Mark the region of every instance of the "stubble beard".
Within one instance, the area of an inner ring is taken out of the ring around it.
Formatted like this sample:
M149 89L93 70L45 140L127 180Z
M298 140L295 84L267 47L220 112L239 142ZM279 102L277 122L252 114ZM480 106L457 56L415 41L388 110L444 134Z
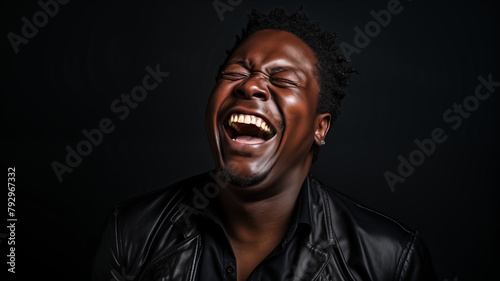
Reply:
M264 181L267 177L269 173L267 173L260 175L256 175L256 174L245 177L237 176L234 170L228 167L222 169L218 172L221 177L227 182L235 186L242 187L242 188L249 187L256 185Z

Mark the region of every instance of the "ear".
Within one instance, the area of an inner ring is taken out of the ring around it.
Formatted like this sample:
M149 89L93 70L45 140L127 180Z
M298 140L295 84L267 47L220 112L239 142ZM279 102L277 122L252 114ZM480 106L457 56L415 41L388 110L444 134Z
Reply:
M316 128L315 133L314 140L316 144L317 145L321 147L323 145L322 143L325 139L327 134L330 127L331 119L331 114L329 113L325 113L321 114L317 114L315 122Z

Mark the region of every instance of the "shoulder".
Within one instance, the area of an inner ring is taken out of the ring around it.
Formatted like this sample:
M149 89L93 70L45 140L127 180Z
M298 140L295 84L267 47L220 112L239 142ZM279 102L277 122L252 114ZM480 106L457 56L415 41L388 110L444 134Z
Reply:
M145 193L119 203L115 205L114 213L117 217L131 221L140 221L143 225L144 219L148 219L156 220L157 215L168 216L173 216L171 208L182 202L185 197L189 195L191 190L197 188L205 183L209 178L208 173L203 173L179 181L162 188Z
M330 210L333 213L330 219L336 228L346 229L357 232L362 232L366 235L377 235L382 237L386 237L394 241L407 240L416 231L388 216L366 206L322 183L314 177L311 177L311 185L315 188L319 189L326 195Z
M396 276L403 276L413 269L425 267L425 272L430 272L429 276L432 276L432 266L428 252L418 232L388 216L363 205L343 194L323 184L311 176L311 187L319 193L323 194L325 207L330 214L327 218L343 259L355 276L376 276L375 280L391 280ZM367 260L371 264L366 264Z
M189 197L191 190L207 180L210 176L206 173L185 179L160 189L146 193L116 204L112 213L109 217L102 234L101 241L94 257L93 266L93 273L97 280L109 280L112 274L126 274L130 276L137 276L144 266L184 239L184 229L173 222L172 217L181 210L179 205Z
M113 223L116 237L123 248L133 249L135 247L141 245L154 245L160 239L175 240L174 237L184 237L186 226L175 220L176 216L185 212L185 206L189 205L193 190L208 180L208 174L204 173L180 181L163 188L143 194L117 204L114 209L113 218Z
M332 222L337 227L354 228L355 232L362 231L369 235L374 235L387 236L395 240L405 239L415 231L394 219L382 213L368 207L341 193L328 186L325 185L315 178L311 176L311 183L312 187L320 190L327 198L328 206L333 213L331 217Z

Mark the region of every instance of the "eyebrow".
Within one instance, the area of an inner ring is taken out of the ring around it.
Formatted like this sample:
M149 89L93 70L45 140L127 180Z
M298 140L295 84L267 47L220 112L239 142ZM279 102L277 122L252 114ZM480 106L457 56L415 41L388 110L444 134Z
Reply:
M252 69L251 68L251 67L248 63L247 61L242 60L240 61L229 61L224 67L224 68L230 65L236 64L241 66L248 70Z

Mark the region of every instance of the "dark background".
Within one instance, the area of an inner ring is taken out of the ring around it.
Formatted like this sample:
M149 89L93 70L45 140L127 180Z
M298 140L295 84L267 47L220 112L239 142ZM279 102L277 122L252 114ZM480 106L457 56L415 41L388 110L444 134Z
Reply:
M303 2L305 11L326 29L340 33L338 41L354 45L355 25L363 29L373 18L369 11L386 9L386 1L245 1L224 13L222 22L210 1L75 1L60 6L57 14L15 53L7 37L9 31L21 35L22 17L30 19L40 8L36 1L6 2L1 5L2 30L1 89L2 142L0 155L5 173L8 167L16 166L16 280L24 280L28 275L51 280L89 280L89 263L106 216L115 203L212 168L213 164L203 129L204 109L217 69L246 21L246 14L254 7L267 11L278 6L294 12ZM499 257L498 163L499 157L499 90L482 103L456 131L441 117L446 110L473 93L480 75L500 82L498 8L490 1L414 1L401 1L403 11L392 18L360 53L351 55L352 63L361 71L353 79L343 106L343 114L333 126L313 172L321 181L421 232L431 252L440 280L497 280ZM383 176L384 171L397 172L398 154L406 158L416 147L413 141L430 137L433 128L442 128L448 137L404 183L397 184L395 192L391 192ZM74 148L84 137L81 131L97 128L102 118L110 118L116 127L72 172L63 174L63 182L59 182L51 166L53 160L65 164L66 146ZM147 65L154 68L157 64L170 75L121 121L110 109L111 102L141 83ZM0 245L3 265L7 256L6 240L2 239ZM1 201L6 203L7 190L3 190ZM2 225L0 233L8 232Z

